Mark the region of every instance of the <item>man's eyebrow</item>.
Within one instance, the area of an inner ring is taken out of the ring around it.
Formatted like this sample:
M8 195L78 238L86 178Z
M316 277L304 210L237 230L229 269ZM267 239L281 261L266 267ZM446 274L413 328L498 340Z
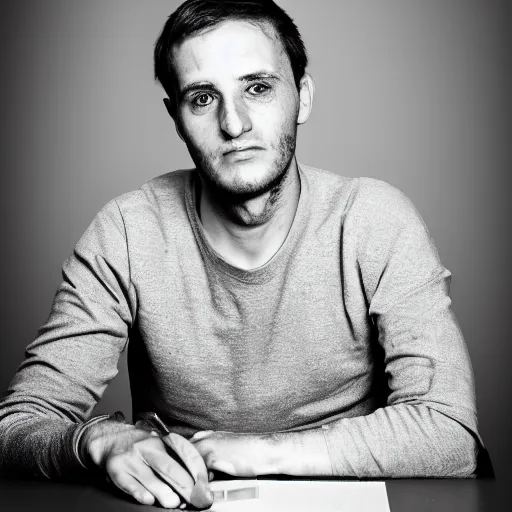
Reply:
M196 82L187 85L182 88L180 92L180 96L183 97L191 92L198 91L203 91L216 92L216 88L209 82Z
M277 80L280 78L278 75L267 71L257 71L259 72L252 73L239 77L240 82L241 81L252 81L264 79Z

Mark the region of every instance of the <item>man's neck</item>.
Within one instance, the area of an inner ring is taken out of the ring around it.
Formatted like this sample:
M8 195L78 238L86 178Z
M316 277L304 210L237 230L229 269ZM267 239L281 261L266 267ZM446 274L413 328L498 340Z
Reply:
M203 183L199 203L199 213L207 240L216 252L226 261L236 267L247 270L258 268L270 260L277 252L286 238L293 222L300 195L300 181L296 162L294 158L286 175L281 182L272 189L259 196L239 202L232 201L227 204L225 200L220 200Z

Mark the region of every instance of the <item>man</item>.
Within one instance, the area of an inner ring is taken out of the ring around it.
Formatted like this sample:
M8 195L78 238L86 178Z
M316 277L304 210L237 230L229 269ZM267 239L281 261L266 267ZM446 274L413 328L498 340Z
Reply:
M477 431L472 372L466 348L450 306L448 291L449 273L440 263L435 247L414 207L400 192L378 180L347 178L297 164L295 157L296 130L310 115L314 90L301 37L291 19L271 1L187 0L168 19L155 47L155 74L169 96L164 103L197 168L170 173L108 203L94 220L63 267L63 280L49 319L33 342L0 407L0 465L53 478L80 474L80 470L101 471L118 487L142 503L174 507L187 502L202 508L212 504L208 481L214 470L237 476L272 474L369 478L418 476L473 477L480 440ZM156 412L158 418L131 425L118 416L90 418L91 410L116 372L119 355L127 343L134 419ZM153 426L161 420L170 435L157 435ZM389 389L382 393L383 374Z

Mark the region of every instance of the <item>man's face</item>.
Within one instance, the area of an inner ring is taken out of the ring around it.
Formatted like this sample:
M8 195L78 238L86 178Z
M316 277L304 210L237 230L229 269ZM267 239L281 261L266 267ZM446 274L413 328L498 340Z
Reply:
M290 63L281 43L270 26L264 25L265 32L258 25L242 21L227 21L188 39L173 48L172 58L177 80L176 124L202 177L224 192L237 195L244 194L256 195L265 191L285 173L294 155L298 115L300 106L299 97Z

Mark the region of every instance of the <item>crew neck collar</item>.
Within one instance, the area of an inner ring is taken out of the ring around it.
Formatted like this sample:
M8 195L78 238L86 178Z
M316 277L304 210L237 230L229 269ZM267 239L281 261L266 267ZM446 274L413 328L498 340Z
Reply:
M196 189L197 171L191 172L185 186L185 199L188 216L197 242L205 260L209 266L236 280L251 284L262 284L273 278L285 264L296 243L297 239L303 231L306 217L305 212L307 205L309 194L307 181L300 164L297 165L300 187L300 193L295 215L288 233L281 246L271 259L261 266L250 270L241 269L227 262L216 252L208 241L197 211Z

